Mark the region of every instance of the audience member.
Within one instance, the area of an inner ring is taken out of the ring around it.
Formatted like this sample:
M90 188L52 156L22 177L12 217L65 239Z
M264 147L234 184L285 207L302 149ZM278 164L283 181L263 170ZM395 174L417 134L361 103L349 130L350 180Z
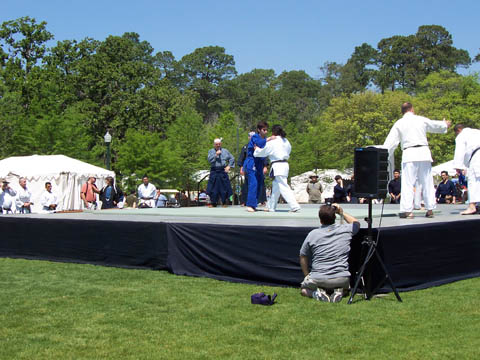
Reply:
M100 192L100 199L102 203L101 209L109 209L116 208L118 204L121 200L123 193L115 184L114 178L109 175L106 179L106 184Z
M9 186L9 182L5 179L3 179L2 182L2 189L0 193L0 212L13 213L13 206L15 202L15 197L17 194L17 192Z
M388 184L388 191L390 195L390 203L395 204L400 204L401 194L401 185L400 170L396 169L395 169L393 173L393 178Z
M100 191L95 184L96 180L95 176L91 175L88 179L87 182L82 185L80 196L83 202L84 208L87 209L91 209L95 210L97 207L96 194L100 194Z
M360 230L360 225L357 219L350 215L344 212L342 208L337 204L330 205L322 205L319 210L320 228L311 231L307 236L300 250L300 263L302 271L305 277L301 285L301 296L314 297L312 298L321 301L338 303L342 298L344 290L348 290L350 282L350 276L348 260L351 238ZM345 220L346 224L335 224L336 214L339 214Z
M309 203L312 204L317 204L321 203L322 197L323 188L320 182L318 182L318 175L314 174L309 177L310 179L309 183L307 185L306 190L309 196Z
M46 182L45 185L45 190L42 194L40 204L42 205L42 209L45 211L49 211L51 212L57 210L58 205L58 201L57 197L52 191L52 185L50 182Z
M136 191L135 190L131 190L129 195L126 198L125 203L126 207L132 208L136 208L138 199L136 195Z
M336 203L345 203L350 201L350 199L344 186L343 180L341 176L336 174L335 178L336 184L334 187L334 192L333 201Z
M149 183L149 179L147 175L143 175L145 176L141 179L143 183L139 185L138 190L138 194L139 208L151 208L155 207L156 188L153 184Z
M447 171L442 171L441 174L442 180L437 186L435 195L437 203L444 203L451 204L449 203L455 204L456 200L456 191L455 186L450 179Z
M198 196L198 205L206 205L208 201L208 196L205 191L204 189L201 189Z
M156 196L156 202L155 206L156 208L165 207L167 206L167 202L168 200L166 196L162 194L160 190L158 188Z
M16 203L17 212L24 214L27 213L31 213L31 206L33 205L31 192L28 190L27 186L27 182L26 178L20 176L19 181L20 188L17 194L17 196L15 201Z

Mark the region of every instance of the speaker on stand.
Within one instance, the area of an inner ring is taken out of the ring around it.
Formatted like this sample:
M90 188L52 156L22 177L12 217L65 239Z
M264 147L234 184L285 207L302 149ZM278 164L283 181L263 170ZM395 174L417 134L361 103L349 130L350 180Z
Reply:
M359 198L366 198L368 202L368 217L364 219L368 225L368 230L362 245L366 245L367 249L361 253L365 254L363 263L356 275L356 281L347 304L351 304L356 293L361 280L363 281L366 299L369 300L380 286L386 281L389 283L398 301L402 301L395 286L392 281L383 261L377 251L378 239L373 240L372 219L372 199L377 198L385 199L388 189L388 150L374 147L368 147L364 148L355 148L354 157L354 190L353 195ZM366 284L363 278L366 267L368 263L375 253L377 259L385 274L383 282L377 286L375 290L371 290Z

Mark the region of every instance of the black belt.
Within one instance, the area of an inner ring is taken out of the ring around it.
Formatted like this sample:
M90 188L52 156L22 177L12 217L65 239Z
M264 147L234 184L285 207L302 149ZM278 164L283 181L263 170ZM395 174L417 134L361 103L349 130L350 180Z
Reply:
M428 145L412 145L414 146L410 146L403 149L403 151L410 148L414 148L427 146L428 148Z
M211 171L219 171L224 170L226 166L221 166L217 167L211 167Z
M473 157L478 150L480 150L480 147L477 148L473 151L471 156L469 162L470 163Z
M282 162L288 162L288 160L275 160L277 161L272 161L271 164Z

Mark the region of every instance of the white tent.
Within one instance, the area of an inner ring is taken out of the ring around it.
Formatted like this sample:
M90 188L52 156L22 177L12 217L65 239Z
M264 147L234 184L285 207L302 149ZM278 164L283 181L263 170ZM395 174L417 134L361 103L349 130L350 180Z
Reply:
M31 155L33 156L12 157L0 160L0 178L6 178L12 188L16 190L20 187L18 181L21 176L27 178L27 188L31 191L34 203L32 212L41 212L40 198L45 188L45 182L52 182L52 192L56 194L59 202L57 210L66 210L81 209L81 202L80 193L81 187L88 179L90 175L95 176L97 180L96 184L98 188L104 187L106 176L115 176L114 172L62 155Z
M454 167L453 166L453 160L451 160L444 163L432 167L432 175L435 176L440 176L442 171L447 171L449 175L450 176L454 176L456 173L456 171Z

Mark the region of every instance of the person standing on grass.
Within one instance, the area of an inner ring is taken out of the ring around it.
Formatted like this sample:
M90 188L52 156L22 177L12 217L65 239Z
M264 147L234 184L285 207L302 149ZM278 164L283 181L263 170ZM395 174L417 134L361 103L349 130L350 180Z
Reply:
M344 212L340 206L336 203L331 205L322 205L319 210L320 228L311 231L307 236L300 250L300 263L302 271L305 277L301 285L301 295L307 297L312 297L318 301L331 302L335 303L340 302L343 296L343 292L349 288L350 282L350 275L348 261L351 239L360 230L360 223L356 218ZM337 214L344 218L346 224L335 224ZM308 268L311 263L311 269Z

